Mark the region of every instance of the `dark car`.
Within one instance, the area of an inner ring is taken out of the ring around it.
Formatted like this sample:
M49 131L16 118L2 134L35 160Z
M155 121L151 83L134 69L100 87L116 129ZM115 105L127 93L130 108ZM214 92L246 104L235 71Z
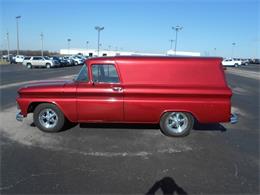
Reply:
M60 57L56 56L52 56L50 59L54 60L59 62L61 66L67 66L68 65L67 61L64 60Z

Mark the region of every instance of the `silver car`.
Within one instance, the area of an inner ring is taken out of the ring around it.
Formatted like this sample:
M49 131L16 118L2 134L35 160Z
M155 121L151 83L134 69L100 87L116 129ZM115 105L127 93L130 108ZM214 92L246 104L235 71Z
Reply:
M59 61L55 60L52 60L47 57L38 56L34 56L29 58L28 58L23 61L23 65L24 65L29 69L35 67L44 67L48 68L55 67L61 66L60 65Z

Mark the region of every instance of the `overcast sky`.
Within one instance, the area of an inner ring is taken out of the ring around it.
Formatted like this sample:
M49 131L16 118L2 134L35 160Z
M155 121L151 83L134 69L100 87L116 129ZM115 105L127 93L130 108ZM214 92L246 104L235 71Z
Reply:
M178 39L177 50L184 51L192 51L199 52L203 55L207 54L228 57L232 56L232 42L236 43L234 50L235 56L242 57L256 57L260 58L260 51L256 49L260 46L259 37L259 28L260 24L259 17L260 1L256 0L205 0L201 1L187 0L163 1L165 0L151 1L142 0L138 1L110 1L56 0L42 0L38 1L26 0L0 0L1 24L1 49L7 49L6 32L9 32L11 49L16 49L16 21L15 16L22 16L19 22L20 28L20 49L41 49L40 33L44 33L44 48L53 51L58 51L62 48L67 48L67 39L71 38L71 48L86 48L86 41L89 41L89 48L97 48L97 31L93 28L97 25L106 27L101 33L101 38L102 48L108 48L109 44L113 48L122 49L126 51L133 51L163 53L170 48L170 39L175 39L175 33L170 27L180 25L184 28L178 33Z

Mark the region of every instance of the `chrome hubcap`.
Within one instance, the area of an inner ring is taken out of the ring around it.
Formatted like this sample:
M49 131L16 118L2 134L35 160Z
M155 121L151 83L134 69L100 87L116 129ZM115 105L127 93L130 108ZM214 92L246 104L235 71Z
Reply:
M58 117L55 111L49 108L45 109L44 109L40 112L39 117L39 121L42 126L48 129L51 128L55 127L56 126L58 121Z
M186 115L182 113L178 112L174 112L172 113L167 117L166 121L166 125L169 130L175 133L181 133L187 128L188 124L188 119Z

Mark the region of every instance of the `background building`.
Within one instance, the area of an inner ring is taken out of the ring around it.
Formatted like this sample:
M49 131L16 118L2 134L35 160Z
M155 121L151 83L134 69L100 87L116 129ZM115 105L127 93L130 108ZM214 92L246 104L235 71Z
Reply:
M99 56L107 56L130 55L138 55L151 56L149 55L156 56L170 56L175 55L175 51L173 50L169 50L165 53L155 53L137 52L128 51L110 50L100 50L99 52ZM98 56L98 53L96 49L60 49L60 54L63 55L72 55L81 54L92 57ZM200 53L198 52L177 51L176 51L176 55L179 56L200 56Z

